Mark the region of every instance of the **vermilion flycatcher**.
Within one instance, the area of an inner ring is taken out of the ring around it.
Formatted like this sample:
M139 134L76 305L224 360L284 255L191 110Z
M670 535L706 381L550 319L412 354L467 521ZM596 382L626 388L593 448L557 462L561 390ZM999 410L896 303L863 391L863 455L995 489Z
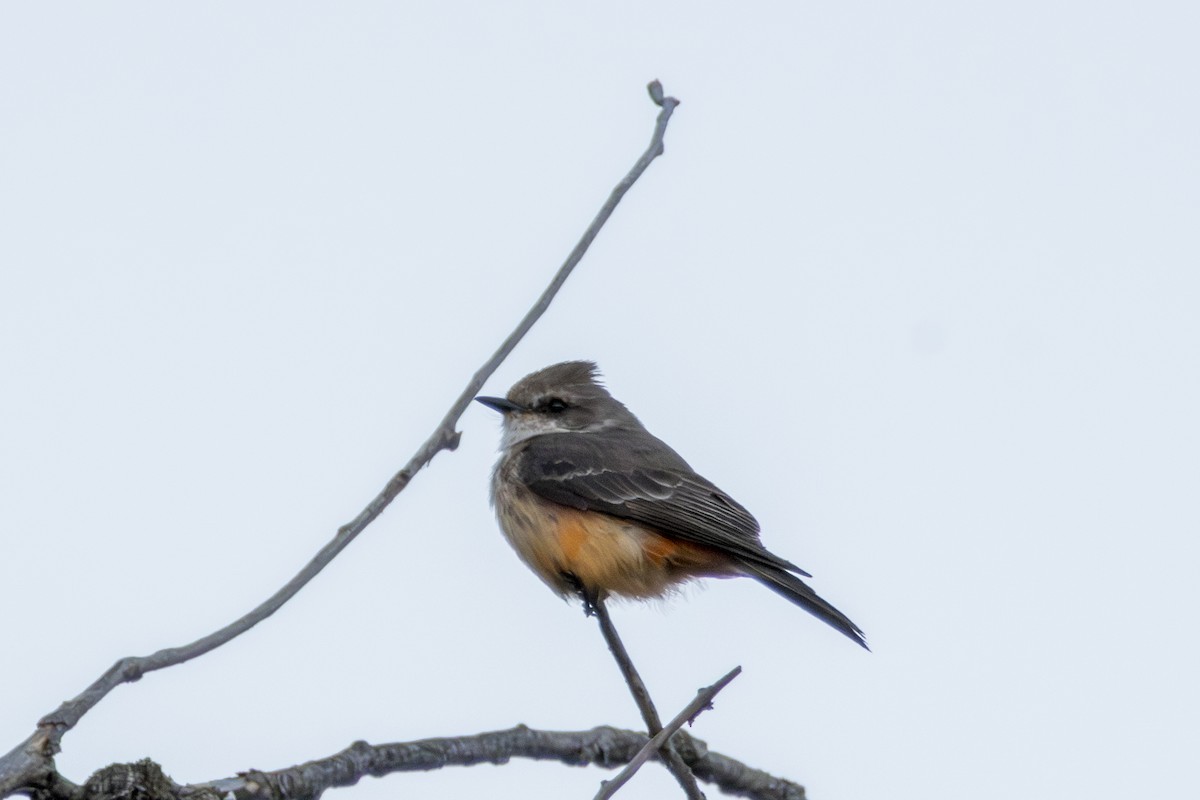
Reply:
M633 414L598 382L596 364L575 360L547 367L518 381L505 398L481 396L475 399L503 414L502 454L493 475L492 498L502 531L523 561L552 589L564 597L581 592L586 600L613 595L637 598L659 597L680 583L699 577L750 576L865 647L864 634L855 624L798 578L810 574L763 548L757 521L747 510L691 468L673 449L647 431Z

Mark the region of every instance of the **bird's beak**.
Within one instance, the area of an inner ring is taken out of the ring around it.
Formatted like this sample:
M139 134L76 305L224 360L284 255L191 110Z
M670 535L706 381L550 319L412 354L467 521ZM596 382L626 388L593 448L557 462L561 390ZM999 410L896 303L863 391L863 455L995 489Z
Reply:
M502 397L476 396L475 400L490 408L503 414L505 414L516 411L526 411L526 407Z

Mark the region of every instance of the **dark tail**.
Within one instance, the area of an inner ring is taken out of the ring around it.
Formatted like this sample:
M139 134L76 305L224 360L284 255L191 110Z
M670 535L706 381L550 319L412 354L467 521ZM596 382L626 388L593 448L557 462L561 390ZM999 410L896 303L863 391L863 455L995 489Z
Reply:
M818 595L807 585L794 575L779 568L761 564L741 562L748 574L773 591L781 595L848 637L864 648L869 650L863 632L845 615Z

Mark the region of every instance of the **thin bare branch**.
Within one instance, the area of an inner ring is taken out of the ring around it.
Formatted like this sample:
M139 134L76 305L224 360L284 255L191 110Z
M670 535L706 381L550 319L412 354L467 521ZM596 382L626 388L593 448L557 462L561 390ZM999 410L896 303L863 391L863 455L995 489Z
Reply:
M650 86L651 97L661 108L648 148L612 192L539 299L491 357L478 369L431 436L373 500L350 522L340 528L334 537L284 586L256 608L221 629L185 645L163 649L147 656L121 658L81 693L41 719L35 733L0 759L0 799L23 789L46 786L57 774L51 758L60 750L61 739L92 708L117 686L140 679L144 674L191 660L227 643L272 615L318 574L373 521L440 451L456 449L461 435L454 427L474 396L545 311L627 191L664 149L663 140L669 120L678 101L661 97L662 87L655 80Z
M648 736L655 737L663 728L660 718L649 693L615 628L603 600L598 598L593 600L585 599L585 608L597 617L602 633L623 675L647 727ZM660 748L661 760L680 784L690 800L703 800L705 796L699 787L691 771L675 749L668 737Z
M720 691L741 673L741 667L737 666L711 686L700 689L696 697L660 731L656 733L625 767L622 771L611 779L603 782L594 800L608 800L626 783L632 778L645 762L655 755L667 740L686 723L692 725L701 712L710 708L713 700Z

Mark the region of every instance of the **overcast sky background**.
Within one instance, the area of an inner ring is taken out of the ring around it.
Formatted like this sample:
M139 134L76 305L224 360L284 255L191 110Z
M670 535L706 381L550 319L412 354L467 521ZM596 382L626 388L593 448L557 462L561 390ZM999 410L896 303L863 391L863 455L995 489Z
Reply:
M1197 564L1200 559L1200 225L1200 7L1193 3L54 3L0 5L0 521L3 531L0 752L119 658L186 642L228 623L278 588L410 458L472 374L532 303L608 193L647 144L656 111L642 87L654 77L681 100L662 157L628 196L545 318L486 387L498 395L527 372L570 357L597 359L612 390L654 431L759 517L766 545L815 574L814 586L868 632L870 655L752 581L709 582L668 603L617 607L615 617L665 717L737 663L746 670L693 729L711 748L805 784L813 798L1193 798L1200 713ZM153 757L178 781L195 782L322 757L360 738L380 743L505 728L639 727L640 719L592 622L551 595L507 549L486 502L498 420L478 405L463 416L461 449L440 455L376 524L274 618L211 655L116 690L65 739L59 767L76 782L107 762ZM329 797L591 797L605 771L518 762L373 779ZM672 779L650 767L620 794L629 800L675 796Z

